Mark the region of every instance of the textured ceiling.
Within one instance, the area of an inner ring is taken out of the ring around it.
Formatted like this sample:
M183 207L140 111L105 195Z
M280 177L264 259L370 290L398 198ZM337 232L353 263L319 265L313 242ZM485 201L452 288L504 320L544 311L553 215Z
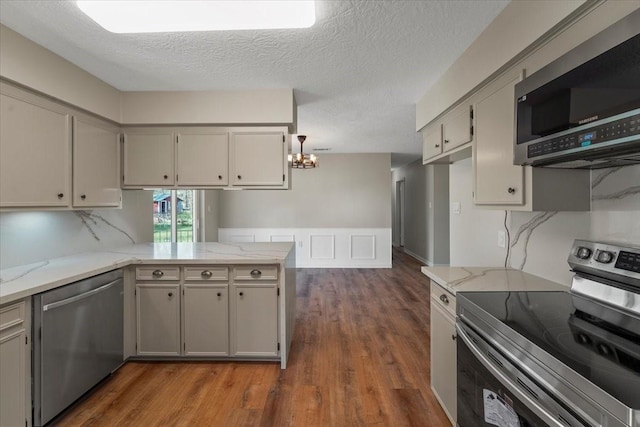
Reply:
M398 166L421 157L421 138L415 131L415 103L446 70L506 5L507 0L425 1L365 0L316 2L317 17L315 26L307 29L283 30L144 34L140 35L114 34L107 32L81 13L74 2L0 0L0 22L123 91L209 90L273 88L293 88L298 105L298 132L308 135L305 151L329 148L331 153L392 152L392 166Z

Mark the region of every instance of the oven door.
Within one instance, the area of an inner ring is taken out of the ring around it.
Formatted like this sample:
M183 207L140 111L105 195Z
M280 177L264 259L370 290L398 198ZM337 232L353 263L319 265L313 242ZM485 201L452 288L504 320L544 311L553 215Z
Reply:
M575 427L588 425L551 397L551 393L541 388L508 359L495 349L469 326L458 319L457 326L457 422L459 427L497 426L502 427Z

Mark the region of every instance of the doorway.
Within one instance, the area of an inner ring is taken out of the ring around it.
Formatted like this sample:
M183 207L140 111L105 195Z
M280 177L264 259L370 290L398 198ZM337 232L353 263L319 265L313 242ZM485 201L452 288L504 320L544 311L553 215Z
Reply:
M398 242L399 247L403 248L405 243L405 179L396 182L396 223L398 235Z

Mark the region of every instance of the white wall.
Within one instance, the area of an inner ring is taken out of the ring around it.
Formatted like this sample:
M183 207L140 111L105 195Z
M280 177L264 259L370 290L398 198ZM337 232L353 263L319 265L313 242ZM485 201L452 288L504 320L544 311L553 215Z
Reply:
M219 241L239 242L244 241L296 241L296 259L298 267L391 267L391 190L388 185L391 179L390 154L382 154L321 154L319 168L307 170L293 169L292 174L292 188L288 190L259 190L219 191L218 212Z
M393 171L391 187L392 191L393 237L394 245L400 245L399 219L396 207L397 199L397 185L398 181L404 181L405 189L404 217L405 225L404 247L405 251L428 265L436 265L449 264L449 220L448 211L449 189L449 178L448 165L423 165L421 159Z
M640 246L640 165L611 169L595 170L591 172L592 187L592 207L590 212L509 212L507 222L512 245L508 265L515 268L568 285L572 276L566 261L574 239L608 241ZM461 202L461 214L450 213L451 266L503 266L508 251L497 246L497 230L504 230L503 224L505 211L474 208L471 192L472 168L470 158L450 166L450 193L452 202L457 201Z
M50 211L0 212L0 269L89 251L104 250L132 243L149 242L153 240L152 201L152 191L123 191L123 209L98 209L82 211Z

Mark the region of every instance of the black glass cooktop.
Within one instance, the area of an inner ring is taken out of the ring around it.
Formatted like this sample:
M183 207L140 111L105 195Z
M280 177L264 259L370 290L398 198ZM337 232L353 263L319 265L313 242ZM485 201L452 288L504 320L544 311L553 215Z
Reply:
M569 367L630 408L640 409L640 319L576 295L565 292L465 292L459 294L515 331Z

